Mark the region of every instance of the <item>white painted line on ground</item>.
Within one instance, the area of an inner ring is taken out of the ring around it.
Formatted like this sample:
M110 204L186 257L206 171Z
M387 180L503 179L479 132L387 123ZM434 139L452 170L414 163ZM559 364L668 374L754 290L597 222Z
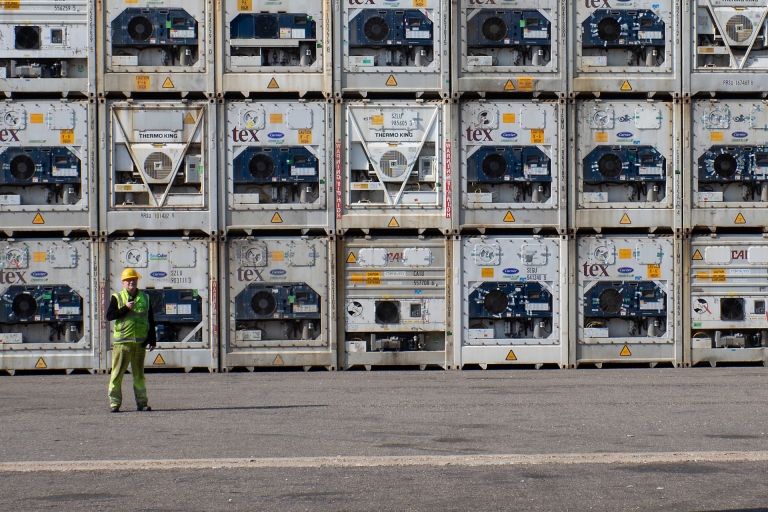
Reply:
M379 456L301 457L277 458L184 459L76 461L41 461L0 463L0 472L81 471L124 470L190 470L213 469L294 468L353 468L357 467L452 466L466 467L503 465L582 464L659 464L701 462L727 463L740 462L768 462L768 451L747 452L725 451L719 452L614 453L598 454L545 454L523 455L468 455Z

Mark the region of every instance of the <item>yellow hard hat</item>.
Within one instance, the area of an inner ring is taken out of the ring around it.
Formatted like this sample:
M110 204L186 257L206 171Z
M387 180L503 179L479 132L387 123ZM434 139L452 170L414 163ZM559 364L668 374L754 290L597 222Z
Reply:
M141 279L141 275L137 273L134 269L130 268L126 268L122 273L121 278L121 280L134 279L132 278L138 279L136 280Z

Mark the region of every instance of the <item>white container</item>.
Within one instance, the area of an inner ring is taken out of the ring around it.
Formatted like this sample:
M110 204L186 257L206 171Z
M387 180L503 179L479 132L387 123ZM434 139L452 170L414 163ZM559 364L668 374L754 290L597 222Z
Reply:
M95 91L94 7L92 2L81 0L64 3L54 0L43 0L34 2L14 1L4 3L2 19L0 23L0 91L31 93L78 93L91 97Z
M449 3L444 0L420 0L410 3L395 1L360 0L341 3L341 7L337 12L334 58L335 66L334 89L338 97L352 92L365 96L368 92L385 93L414 93L419 96L427 92L447 98L450 90L449 23Z
M556 237L481 237L461 238L461 275L456 296L460 298L461 307L453 311L462 330L459 365L478 364L485 369L488 364L554 364L565 368L568 363L567 243Z
M665 92L678 95L681 88L680 37L681 0L630 0L616 5L612 2L594 1L569 2L568 44L570 83L569 91L577 92L609 92L613 93L632 92Z
M691 239L687 259L690 266L690 281L685 302L689 309L686 316L686 341L690 344L691 364L709 362L713 367L718 362L743 361L765 361L768 342L768 331L766 303L768 299L764 284L768 275L768 239L762 235L717 235L713 236L696 236Z
M206 101L190 102L123 102L102 100L100 109L102 141L107 141L106 150L101 153L101 182L101 230L103 234L125 231L131 233L135 230L175 230L212 232L216 231L217 165L216 143L217 137L215 107Z
M643 236L599 235L576 237L577 254L575 269L577 277L575 289L577 341L573 360L576 364L614 362L682 363L679 339L681 327L678 305L679 287L679 243L670 236Z
M218 304L219 290L217 276L217 244L204 239L185 239L162 238L142 239L111 238L101 244L102 253L106 260L105 271L100 298L102 339L106 341L103 350L106 355L104 363L106 369L110 369L114 324L106 321L106 312L112 295L122 290L121 273L126 268L133 268L142 276L138 283L139 289L149 294L156 325L157 349L147 352L145 363L147 368L183 368L188 371L195 367L207 368L211 372L217 372L219 351L218 336Z
M681 226L682 220L678 200L681 193L680 170L681 136L680 105L665 101L578 101L574 104L570 147L574 148L572 162L572 227L578 229L597 227L663 227L669 229Z
M0 209L3 219L3 228L9 236L15 230L86 231L90 234L96 234L95 131L94 107L85 101L13 101L9 100L0 104Z
M349 229L387 228L436 229L448 232L453 224L454 188L452 184L452 145L448 104L443 102L345 102L339 105L337 118L341 124L341 138L336 147L336 226L343 232Z
M363 238L347 238L342 241L339 257L343 262L339 318L340 341L344 341L341 363L344 369L357 365L418 365L424 367L431 364L446 368L454 365L453 339L449 314L451 301L451 258L453 242L442 237L422 238L367 237Z
M19 369L86 369L92 372L99 368L99 346L94 341L92 321L94 312L95 282L91 277L98 274L98 264L92 254L92 243L88 240L64 239L8 239L0 241L0 342L0 368L12 374Z
M333 159L333 108L326 102L294 102L290 101L258 102L227 102L225 112L225 131L221 133L222 161L226 161L227 175L226 196L221 203L227 231L240 230L249 233L253 229L320 229L328 233L334 228L331 180Z
M333 289L330 282L333 245L328 238L250 238L229 239L227 247L228 285L225 318L229 318L227 343L222 348L222 368L268 366L324 366L331 369L336 367L336 350L331 338L335 331L330 325L332 297Z
M484 229L488 227L513 228L549 227L555 229L565 228L566 165L565 144L565 107L556 102L522 101L470 101L460 103L461 128L458 134L461 150L461 201L460 224L462 228Z
M452 4L452 19L460 39L460 46L452 54L453 63L452 82L457 85L453 92L454 98L466 93L485 91L492 92L548 92L565 93L566 66L564 40L559 37L565 22L566 2L559 0L516 0L496 3L462 0Z

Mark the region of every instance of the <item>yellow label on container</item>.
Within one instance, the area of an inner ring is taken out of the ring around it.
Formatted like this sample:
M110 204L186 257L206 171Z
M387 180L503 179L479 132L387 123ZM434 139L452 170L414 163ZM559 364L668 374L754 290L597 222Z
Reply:
M70 129L66 129L64 130L60 130L60 144L74 144L74 130Z
M647 274L649 279L660 278L661 278L661 272L660 265L656 265L650 264L648 265L647 266Z
M413 7L416 8L425 8L427 7L427 3L426 0L413 0Z
M304 129L305 130L298 130L298 143L301 144L312 144L312 132L313 131Z
M268 121L272 124L282 124L283 122L283 115L281 114L276 114L272 113L269 117L270 121Z
M360 284L364 283L363 274L352 274L351 273L350 278L351 283L356 284Z
M7 10L20 10L20 1L18 0L5 0L4 5L4 9Z
M516 121L515 114L513 113L503 113L502 116L502 122L508 124L514 124Z
M700 47L702 48L698 48L698 53L714 53L714 47Z
M631 259L632 257L632 250L630 249L619 249L619 258L622 259Z
M719 132L710 132L710 141L713 142L722 142L723 140L723 133L718 131Z
M608 142L608 133L606 132L596 132L595 135L595 141L598 142Z
M272 261L284 261L284 251L275 251L271 252L271 257Z
M147 75L137 75L135 78L135 82L136 90L142 91L150 89L150 77Z
M381 272L365 272L365 285L381 285Z
M712 282L726 282L726 270L724 269L713 269L712 272Z
M238 11L251 11L252 9L252 0L238 0Z
M523 91L533 91L533 77L518 77L518 90Z
M543 144L545 139L544 133L544 129L532 129L531 131L531 135L530 139L532 144Z
M709 279L709 271L697 271L695 274L696 279L707 280Z
M38 251L39 252L33 252L33 262L45 262L46 260L47 253Z
M481 268L481 277L486 278L493 278L494 276L494 268L490 268L486 267L487 268Z
M138 0L125 0L125 3L128 4L134 4L138 3Z
M44 122L44 118L43 114L39 113L35 113L30 115L30 123L33 124L41 124Z
M382 115L373 115L371 118L371 124L374 125L383 125L384 123L384 116Z

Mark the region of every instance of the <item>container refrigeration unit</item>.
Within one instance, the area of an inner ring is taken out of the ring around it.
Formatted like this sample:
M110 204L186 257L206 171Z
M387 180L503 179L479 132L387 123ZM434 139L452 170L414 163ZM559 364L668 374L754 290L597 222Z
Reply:
M576 344L571 349L571 363L578 365L594 363L600 366L604 363L669 363L677 366L682 364L682 347L679 339L682 325L679 309L680 265L680 243L671 236L629 236L615 235L576 236L575 270L576 276L575 296L576 313L571 319L576 321Z
M335 73L334 77L336 96L356 93L364 97L369 93L413 93L419 96L426 93L448 98L450 85L449 31L451 27L449 20L449 2L442 0L415 0L411 3L386 0L356 0L342 3L337 12L335 49L334 53Z
M571 220L573 228L629 227L662 228L670 229L682 226L680 162L682 128L680 106L670 101L577 101L573 106L574 112L571 133L571 146L575 155L572 161Z
M566 3L562 0L514 0L497 2L489 1L461 0L452 4L454 9L452 19L460 38L456 51L452 52L452 81L455 86L453 94L456 98L463 93L484 92L511 92L534 93L549 92L562 93L566 91L566 64L565 55Z
M0 239L0 346L0 368L12 374L17 370L51 369L65 369L68 373L75 369L85 369L93 372L99 368L100 347L92 334L93 302L93 286L98 269L90 240L61 238L57 239Z
M686 317L686 349L690 348L690 362L694 364L707 362L714 366L719 362L768 362L768 326L766 312L768 265L768 240L764 234L750 235L714 235L708 236L695 236L691 238L688 260L690 264L690 285L687 290L686 303L690 309Z
M565 107L557 102L519 101L471 101L461 103L461 128L458 134L461 146L461 199L460 224L462 228L483 229L487 227L542 229L566 229L566 192Z
M447 234L453 226L452 150L456 147L451 138L450 107L446 102L344 102L338 106L337 122L341 123L342 141L337 141L335 151L336 224L338 230L382 228L437 229Z
M293 238L285 237L263 238L248 237L228 239L227 277L228 283L227 311L222 313L228 320L228 339L222 345L222 369L286 366L299 366L308 369L312 366L323 366L329 369L336 369L337 355L335 344L335 324L330 324L333 287L333 241L329 238L300 237Z
M136 230L171 230L215 232L217 225L216 119L214 104L205 101L179 102L130 102L101 100L100 109L100 137L106 149L101 152L101 199L100 209L102 234L124 231L131 233Z
M343 239L340 244L339 265L342 269L338 316L341 345L340 366L344 369L361 365L368 369L373 365L418 365L422 370L428 365L436 365L445 369L454 366L453 336L449 314L452 299L451 268L452 240L442 237L428 238L363 237Z
M680 37L680 0L633 0L622 2L590 1L569 2L568 53L570 80L569 91L590 93L609 92L664 92L678 95L681 88Z
M333 156L333 107L324 101L297 102L291 101L256 102L238 101L226 103L225 122L226 130L221 133L222 160L227 163L226 196L220 200L223 223L227 231L240 230L250 233L251 229L283 229L305 230L316 229L331 233L334 225L331 181Z
M183 2L169 2L165 0L104 0L98 3L99 7L97 39L102 46L100 50L99 93L121 93L129 97L134 92L177 93L183 97L189 92L200 92L212 95L214 88L214 57L213 2L209 0L194 0Z
M216 36L224 41L217 42L218 59L222 67L217 79L217 92L241 92L247 98L251 92L298 92L301 97L308 92L322 92L327 98L331 96L333 71L331 63L332 51L331 2L322 0L299 1L295 0L277 0L259 3L248 0L224 0L222 4L221 27Z
M684 72L683 89L686 94L709 93L713 92L736 93L763 91L768 83L768 8L763 0L689 0L690 7L683 11L685 25L683 31L683 61L686 68Z
M691 178L687 180L689 201L686 206L691 209L685 212L687 228L708 228L713 231L718 227L742 227L763 228L766 224L766 214L768 210L768 100L694 100L688 105L687 116L690 121L692 142L685 156L687 169L691 170Z
M0 24L0 90L9 95L13 93L58 93L66 96L70 93L77 93L87 96L93 95L95 91L95 79L94 2L79 0L65 3L55 0L43 0L33 1L13 0L4 2L2 19Z
M458 365L478 364L485 369L488 364L534 364L537 368L544 364L555 364L562 368L568 366L568 281L567 276L568 242L557 237L522 236L516 237L506 236L488 237L461 237L460 261L456 267L461 269L457 293L461 306L454 309L455 325L460 325L462 334Z
M94 236L97 223L96 196L95 122L93 105L83 101L7 101L0 103L0 214L2 218L2 229L10 236L13 231L36 231L40 230L65 232L86 231Z
M140 274L139 289L149 295L156 326L157 348L153 351L146 350L145 368L184 368L187 372L194 368L206 368L212 372L218 371L219 331L218 317L217 244L206 239L188 238L163 238L141 239L132 238L110 238L100 243L101 256L106 263L100 288L101 316L101 339L105 341L105 369L109 369L111 364L114 322L106 322L106 312L112 295L122 290L121 273L126 268L132 268Z

